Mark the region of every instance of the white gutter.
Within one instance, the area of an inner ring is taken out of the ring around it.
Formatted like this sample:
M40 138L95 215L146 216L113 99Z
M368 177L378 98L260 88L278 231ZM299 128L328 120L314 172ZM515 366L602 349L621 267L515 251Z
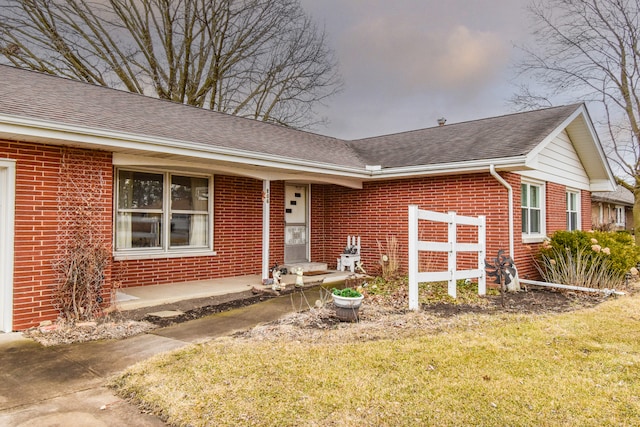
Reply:
M490 164L490 174L502 185L507 189L508 193L508 212L509 234L509 254L512 260L514 259L514 233L513 194L513 189L511 185L507 182L496 172L494 164Z
M375 179L402 178L406 178L419 176L444 175L454 173L467 173L486 172L487 166L496 165L502 169L515 170L523 170L528 169L525 162L525 156L516 156L512 157L487 159L434 164L399 167L393 167L383 168L375 166L366 166L366 170L370 178Z
M2 116L0 122L0 136L6 136L11 139L32 140L36 142L63 143L76 143L106 150L126 150L127 154L133 151L148 152L198 158L202 161L221 161L254 167L271 168L298 173L310 173L362 180L394 179L458 173L470 173L486 171L486 167L492 163L503 169L526 169L525 156L466 161L431 165L420 165L405 167L382 168L380 165L346 166L329 163L223 147L195 142L100 129L89 128L84 126L58 123L12 116Z
M9 116L3 116L0 125L0 134L12 139L30 138L60 141L65 144L76 142L82 144L89 144L95 147L105 149L121 149L151 152L181 156L194 156L204 160L214 160L272 168L288 169L297 172L325 173L344 177L361 178L370 176L360 166L343 166L330 163L281 156L239 149L235 149L195 142L121 132L90 128L82 126L55 123L31 119L26 119Z

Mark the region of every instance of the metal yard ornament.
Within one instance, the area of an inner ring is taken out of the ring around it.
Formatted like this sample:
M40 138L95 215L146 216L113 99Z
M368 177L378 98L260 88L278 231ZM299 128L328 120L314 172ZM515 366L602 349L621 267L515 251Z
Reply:
M514 263L511 257L504 254L505 250L499 250L493 264L489 263L485 258L485 268L489 277L495 277L494 283L499 284L500 285L501 301L502 306L504 307L504 294L506 293L507 287L516 276L516 271Z

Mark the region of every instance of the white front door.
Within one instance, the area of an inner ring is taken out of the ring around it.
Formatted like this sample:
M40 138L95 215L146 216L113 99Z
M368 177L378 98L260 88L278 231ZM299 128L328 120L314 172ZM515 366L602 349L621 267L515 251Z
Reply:
M15 201L15 162L10 160L3 160L0 160L0 331L5 332L11 332L12 326L13 280L14 254L14 223Z
M285 258L284 262L288 264L302 262L308 262L308 190L308 186L304 185L299 185L287 184L285 188Z

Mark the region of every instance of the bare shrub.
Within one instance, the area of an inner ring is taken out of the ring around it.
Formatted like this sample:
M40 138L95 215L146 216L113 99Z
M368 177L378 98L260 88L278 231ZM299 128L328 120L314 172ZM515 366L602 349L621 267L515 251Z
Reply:
M106 272L110 269L110 246L106 234L103 214L105 209L106 187L103 171L95 167L94 154L75 150L65 150L63 157L59 175L57 205L58 213L57 218L58 222L57 251L53 266L57 274L57 284L54 290L54 303L61 317L71 321L92 319L101 311L102 295Z
M622 284L622 280L619 274L613 269L611 269L610 264L607 259L600 257L594 252L588 249L578 248L574 253L568 248L560 249L556 248L552 248L547 252L541 254L541 258L538 266L540 272L546 282L598 289L614 289Z
M399 255L397 238L394 236L386 236L386 244L384 245L378 240L376 239L379 253L379 261L381 268L381 275L386 280L394 278L398 276L399 264Z

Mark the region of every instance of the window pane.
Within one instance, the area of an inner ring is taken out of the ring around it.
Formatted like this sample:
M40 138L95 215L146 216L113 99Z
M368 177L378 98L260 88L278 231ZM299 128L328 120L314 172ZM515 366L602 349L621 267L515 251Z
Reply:
M208 211L208 179L204 178L173 175L171 179L171 188L172 210L185 210Z
M171 226L170 243L171 247L178 246L185 246L206 247L208 243L208 215L204 214L172 214Z
M530 233L540 233L540 210L535 209L531 209L530 212Z
M539 208L540 206L540 189L538 186L530 185L529 188L530 194L529 207Z
M522 216L522 232L524 233L528 233L528 209L524 208L522 210L521 208Z
M521 206L525 207L528 206L527 199L527 185L525 184L521 184Z
M575 193L569 193L570 199L570 210L575 211L577 211L577 194Z
M161 214L134 213L118 213L117 219L116 249L137 248L152 248L161 246L162 238L162 218Z
M577 230L577 222L578 217L577 216L577 212L571 212L570 215L571 227L568 229L572 231Z
M162 209L163 205L163 175L145 172L123 171L119 171L118 188L118 209Z

